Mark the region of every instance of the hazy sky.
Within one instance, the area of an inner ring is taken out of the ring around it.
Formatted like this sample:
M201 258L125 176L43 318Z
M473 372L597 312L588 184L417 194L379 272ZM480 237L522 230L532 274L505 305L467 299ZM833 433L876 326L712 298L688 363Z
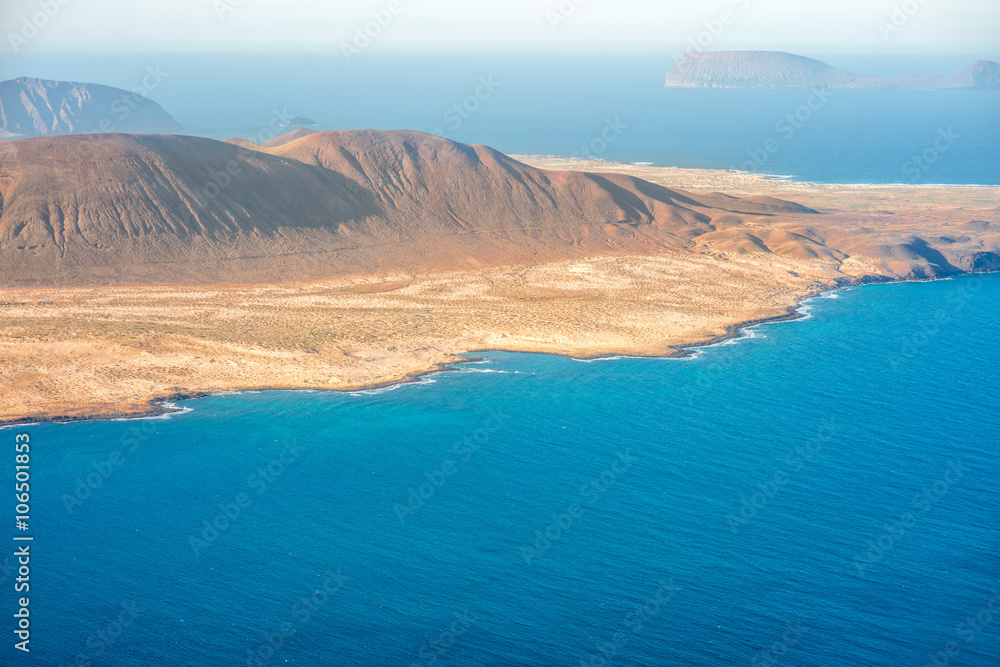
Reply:
M623 51L682 52L701 33L701 46L709 50L770 49L818 53L994 53L1000 50L1000 2L994 0L717 0L706 2L663 0L0 0L5 52L102 51L203 50L277 50L340 51L375 14L392 6L399 9L368 48L373 51L517 50L522 51ZM905 6L911 13L898 12L893 25L893 8Z

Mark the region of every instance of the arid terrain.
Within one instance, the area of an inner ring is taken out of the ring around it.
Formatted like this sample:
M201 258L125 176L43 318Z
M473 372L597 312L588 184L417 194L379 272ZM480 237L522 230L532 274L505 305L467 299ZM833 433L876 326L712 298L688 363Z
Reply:
M2 372L0 420L111 415L148 411L151 397L263 387L346 389L392 382L455 360L463 352L486 349L553 352L581 356L618 354L676 355L674 347L725 335L734 323L783 315L800 299L818 289L828 275L809 276L809 263L763 256L734 260L667 255L643 257L608 257L426 276L398 276L264 287L31 289L0 291L6 302L0 310L0 368Z
M490 349L549 352L581 357L680 354L683 347L732 334L738 324L787 316L803 298L838 285L908 278L927 278L1000 268L1000 187L818 185L788 182L732 172L673 169L526 156L514 160L477 148L475 158L460 150L452 157L479 164L479 180L465 187L486 187L498 197L512 187L497 174L511 175L522 187L509 211L490 211L489 224L509 224L526 208L536 207L551 226L541 230L507 228L504 243L466 244L463 238L483 236L470 228L439 245L420 239L424 263L396 263L391 259L414 247L414 239L390 240L400 207L420 208L414 192L454 186L410 170L410 180L397 183L391 214L365 225L384 245L366 250L349 270L297 271L281 281L269 266L259 282L238 271L226 282L224 261L213 269L211 284L192 284L187 273L170 274L139 271L133 281L69 284L58 275L51 286L14 284L9 272L24 264L27 248L3 267L5 287L0 287L0 422L149 414L169 397L254 388L348 389L392 383L455 361L465 352ZM344 174L355 160L343 150L327 155L313 134L259 151L298 155L262 166L323 180L319 165L335 163ZM618 210L635 221L600 224L600 234L585 234L564 225L574 216L598 216L608 191ZM461 213L451 224L468 228L474 200L444 206ZM383 202L364 201L362 190L337 182L360 205L388 211ZM257 149L221 149L251 165ZM41 198L63 195L35 192L18 206L37 206ZM7 249L17 245L19 236L3 228ZM522 243L503 263L505 244ZM68 268L90 278L80 262ZM239 269L250 265L241 257L231 265ZM80 258L100 257L91 247ZM39 225L35 238L44 243L44 229ZM449 264L447 253L462 254Z

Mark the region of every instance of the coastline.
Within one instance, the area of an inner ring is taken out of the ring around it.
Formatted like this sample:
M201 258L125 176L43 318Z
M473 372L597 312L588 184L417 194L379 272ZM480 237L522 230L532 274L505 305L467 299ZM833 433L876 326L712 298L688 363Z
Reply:
M703 179L707 177L717 184L729 181L736 184L742 181L756 187L772 188L783 185L806 188L838 188L847 190L854 189L858 190L907 188L920 189L1000 189L1000 184L964 183L915 183L902 181L881 183L867 182L839 182L802 179L795 175L745 171L736 169L704 168L660 165L648 162L624 162L599 158L570 157L546 154L524 154L514 153L509 156L528 165L549 169L566 169L602 173L627 173L636 175L640 172L667 174L681 182L690 179Z
M468 360L464 356L485 350L549 354L584 360L618 357L690 358L695 350L729 341L755 325L799 319L804 301L841 288L928 278L918 266L877 254L817 255L798 242L786 243L804 226L834 226L846 235L859 228L877 228L901 238L922 233L990 238L1000 206L1000 187L807 184L721 171L676 169L536 156L515 156L539 168L621 173L674 189L789 199L818 211L821 215L772 221L766 216L745 219L735 231L759 235L778 234L775 251L744 246L739 236L720 237L682 251L629 252L625 246L600 255L585 254L562 260L420 274L396 271L299 283L239 285L31 288L0 288L0 428L28 424L159 417L173 413L168 403L236 391L363 391L404 384ZM929 278L948 278L963 272L952 267ZM967 274L996 271L990 266Z
M185 413L187 409L169 406L173 403L231 393L252 392L276 392L280 391L350 393L388 388L414 383L429 375L457 370L459 366L477 361L478 357L468 356L481 352L505 352L515 354L545 354L583 361L592 361L629 358L638 359L682 359L695 357L698 350L712 347L743 338L746 331L759 325L806 320L810 316L801 310L808 301L843 290L872 285L892 285L946 281L957 277L975 275L993 275L995 271L966 273L925 280L906 280L860 281L818 288L813 292L805 295L795 304L776 315L757 318L727 325L725 333L701 340L678 344L655 350L630 348L593 355L581 354L572 350L559 351L526 349L482 348L458 352L454 357L421 369L411 371L400 377L336 388L275 385L267 386L235 386L214 391L191 391L151 397L138 409L129 411L100 412L72 415L28 416L0 421L0 430L44 424L62 424L95 421L150 419Z
M96 421L105 421L150 419L184 413L184 408L169 408L168 405L175 402L223 395L229 393L286 391L295 392L315 392L348 393L379 389L412 383L427 375L454 370L456 364L473 360L459 359L410 373L403 377L354 387L331 389L319 387L308 388L283 386L236 386L216 391L199 391L152 397L148 399L142 409L128 412L114 412L79 415L25 417L7 420L0 420L0 430L21 426L48 424L63 424Z
M185 409L168 407L171 403L220 395L226 393L288 391L349 393L380 389L413 383L428 375L456 370L461 364L473 362L478 358L466 356L483 351L534 354L547 354L585 361L620 358L651 358L680 359L694 357L699 350L742 338L745 330L761 325L802 320L808 317L800 311L805 302L840 290L867 284L861 282L817 289L783 312L773 316L761 317L727 325L725 333L701 340L675 345L658 350L630 348L594 355L581 354L572 350L559 351L523 349L484 348L459 352L457 357L408 373L401 377L338 388L287 386L280 385L264 386L235 386L215 391L191 391L151 397L139 408L129 411L98 412L89 414L71 415L28 416L0 421L0 429L33 425L118 420L149 419L183 413Z

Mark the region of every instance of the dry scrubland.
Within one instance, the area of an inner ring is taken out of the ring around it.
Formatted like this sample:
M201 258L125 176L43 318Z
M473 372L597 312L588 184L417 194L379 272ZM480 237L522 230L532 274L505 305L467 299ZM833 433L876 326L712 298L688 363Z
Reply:
M350 389L398 381L452 362L464 352L487 349L551 352L583 357L618 354L655 355L679 354L678 348L732 333L736 324L787 315L801 299L852 277L851 263L825 258L800 259L763 252L717 252L706 249L700 253L600 256L522 266L439 273L358 276L284 285L215 287L15 288L0 291L0 422L141 414L160 410L158 400L173 396L249 388ZM814 185L783 182L727 172L655 168L521 156L520 160L544 168L626 172L651 181L697 192L717 191L783 197L862 225L945 230L953 219L997 218L999 188L966 188ZM871 276L871 265L856 273Z
M763 256L733 260L703 257L610 257L552 263L539 266L367 281L327 281L322 283L245 288L132 288L4 290L1 298L19 300L0 309L0 365L3 385L0 419L107 416L149 411L152 397L263 387L347 389L396 381L456 360L456 355L472 350L495 349L554 352L582 356L616 354L674 354L674 347L724 335L735 322L779 316L818 287L805 263Z

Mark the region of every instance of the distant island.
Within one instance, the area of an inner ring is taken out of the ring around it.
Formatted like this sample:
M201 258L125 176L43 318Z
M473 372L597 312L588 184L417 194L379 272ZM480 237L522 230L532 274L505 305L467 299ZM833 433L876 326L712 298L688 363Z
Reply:
M314 126L317 124L313 119L299 116L295 116L286 123L282 124L283 127L291 127Z
M117 132L142 133L176 133L183 127L159 105L138 92L99 84L72 82L21 77L0 83L0 139L8 139L54 135Z
M825 86L831 88L933 90L969 88L1000 89L1000 63L986 60L980 60L948 76L910 74L896 77L880 77L862 76L838 70L819 60L782 52L764 51L733 51L729 52L689 52L666 74L666 87L759 89L776 88L805 88L813 86Z

